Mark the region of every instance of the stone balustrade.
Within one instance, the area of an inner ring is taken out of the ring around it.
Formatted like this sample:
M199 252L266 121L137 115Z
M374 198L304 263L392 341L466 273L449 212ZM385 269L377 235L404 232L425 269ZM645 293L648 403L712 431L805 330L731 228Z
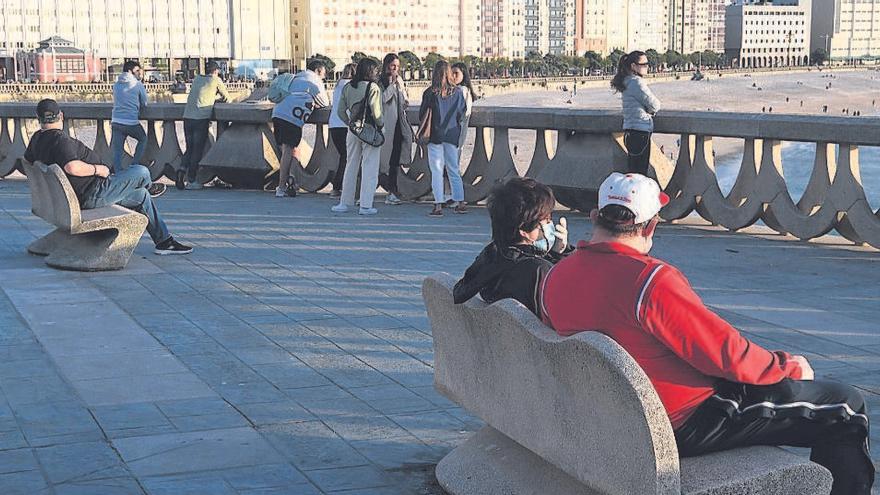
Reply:
M859 146L880 146L880 118L665 111L655 118L655 133L676 135L683 145L673 163L654 145L650 161L659 181L673 200L660 213L665 220L678 220L694 212L713 223L736 231L760 221L778 232L809 240L835 230L854 243L866 243L880 249L880 220L867 201L859 173ZM597 187L609 173L626 169L626 155L621 132L622 118L618 111L559 108L513 108L476 106L470 121L476 136L470 162L462 164L467 202L484 201L495 182L519 174L510 151L509 129L535 130L534 153L524 174L552 186L561 205L587 211L595 204ZM276 181L280 155L270 130L271 102L216 105L216 140L203 158L199 180L206 182L217 176L237 187L258 188ZM142 113L149 134L145 159L155 179L180 166L181 150L179 143L183 104L153 104ZM329 139L327 124L329 108L314 112L310 121L317 135L309 162L301 166L294 164L293 172L302 188L313 193L326 187L334 175L339 158ZM34 104L0 104L0 178L18 168L33 125ZM66 131L74 135L81 124L96 126L95 151L109 162L111 104L64 104ZM816 145L812 163L785 163L785 167L812 167L811 177L803 195L795 203L786 183L781 153L783 142L804 142ZM742 163L733 188L725 196L717 182L712 138L742 138ZM430 174L424 149L415 146L412 164L404 168L398 179L402 197L417 200L431 193ZM417 125L417 108L411 108L408 115L411 125Z
M0 94L6 93L11 94L45 94L112 93L113 83L7 83L0 85ZM149 93L170 91L175 82L165 82L161 83L143 83ZM253 83L241 82L231 82L226 84L230 92L249 91L253 88Z

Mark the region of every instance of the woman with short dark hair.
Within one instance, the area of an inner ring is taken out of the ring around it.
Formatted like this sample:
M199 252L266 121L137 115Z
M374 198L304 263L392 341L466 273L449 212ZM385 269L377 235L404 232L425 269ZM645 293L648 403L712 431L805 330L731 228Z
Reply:
M644 51L634 51L621 57L617 72L611 82L612 89L621 93L624 122L624 142L628 155L628 172L648 175L653 127L653 116L660 108L660 103L643 79L648 73L648 60Z
M556 203L551 188L532 179L515 177L496 186L489 197L487 206L491 220L492 242L485 247L454 288L454 301L458 304L468 301L478 293L488 304L507 297L516 299L537 315L541 283L551 267L569 253L567 225L565 218L560 218L559 225L554 225L551 216Z

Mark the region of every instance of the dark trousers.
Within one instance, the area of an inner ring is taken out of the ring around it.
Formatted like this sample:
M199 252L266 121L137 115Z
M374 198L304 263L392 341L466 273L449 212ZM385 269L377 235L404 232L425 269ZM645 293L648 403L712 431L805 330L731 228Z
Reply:
M870 495L875 472L868 448L869 426L865 400L859 391L851 386L829 381L801 381L786 379L777 384L768 386L743 385L724 382L717 389L717 393L701 405L697 410L675 433L680 456L693 456L740 447L762 445L804 447L811 448L811 460L827 468L834 477L832 495Z
M395 130L392 145L392 149L389 162L389 167L388 174L379 174L379 185L388 192L398 196L398 185L397 181L400 168L400 159L402 151L402 130L399 122Z
M628 171L631 173L636 173L648 176L648 171L650 159L650 151L651 137L652 133L643 131L633 130L625 130L624 137L624 142L628 155Z
M124 145L127 137L132 137L137 143L133 158L131 163L144 165L141 160L144 153L147 142L147 136L144 130L139 124L135 125L127 125L116 123L111 123L111 141L110 145L112 154L112 160L113 170L116 174L121 171L122 167Z
M334 191L342 191L342 183L347 161L347 157L346 140L348 132L348 128L343 127L339 128L332 128L329 130L331 140L339 155L339 160L336 172L332 180L332 185Z
M186 146L186 150L181 161L181 169L186 171L188 181L194 181L196 178L200 162L203 156L206 144L208 142L210 119L184 119L184 133Z

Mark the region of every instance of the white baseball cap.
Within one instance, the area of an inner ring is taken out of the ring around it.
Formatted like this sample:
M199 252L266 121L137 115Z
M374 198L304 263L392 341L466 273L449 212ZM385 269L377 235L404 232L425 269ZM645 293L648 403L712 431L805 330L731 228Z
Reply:
M654 217L669 201L668 195L661 191L659 185L655 180L640 174L631 173L625 174L614 172L600 185L598 205L600 210L606 206L614 204L626 207L635 215L634 223L638 224L646 222Z

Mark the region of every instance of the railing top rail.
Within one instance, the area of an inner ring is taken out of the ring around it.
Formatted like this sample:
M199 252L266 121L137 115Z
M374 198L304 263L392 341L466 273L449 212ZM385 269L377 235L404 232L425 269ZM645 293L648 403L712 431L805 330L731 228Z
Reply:
M655 118L655 133L688 134L738 138L771 139L790 141L841 143L880 147L880 117L844 117L817 115L765 114L693 111L662 111ZM479 105L474 107L470 122L470 126L521 129L551 129L593 133L621 132L622 128L622 116L619 110L597 110L548 107L536 108L501 107ZM216 104L214 117L218 120L246 123L262 123L271 120L272 103L262 101L250 103ZM112 103L62 103L62 110L69 119L111 119ZM140 117L146 120L182 120L184 104L157 103L148 105ZM34 118L35 103L0 103L0 118ZM330 109L321 109L312 114L311 123L327 123ZM408 118L414 126L418 121L418 107L414 105L408 110Z

